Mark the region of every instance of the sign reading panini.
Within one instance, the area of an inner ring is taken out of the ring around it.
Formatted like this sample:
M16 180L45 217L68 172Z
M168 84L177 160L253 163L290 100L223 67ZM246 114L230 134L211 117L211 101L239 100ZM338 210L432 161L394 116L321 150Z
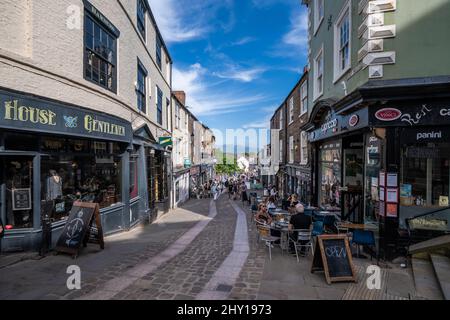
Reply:
M25 130L46 133L52 133L69 135L108 140L128 142L131 141L132 131L130 123L125 120L109 115L69 105L56 103L45 99L10 93L4 94L0 90L0 128L19 130Z

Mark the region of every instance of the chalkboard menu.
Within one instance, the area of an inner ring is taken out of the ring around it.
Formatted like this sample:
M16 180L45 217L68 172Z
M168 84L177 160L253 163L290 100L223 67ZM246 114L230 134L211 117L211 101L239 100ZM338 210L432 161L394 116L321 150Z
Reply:
M311 270L312 273L319 271L324 271L328 285L333 282L348 281L356 281L355 271L354 270L351 252L347 235L322 235L318 237L314 255L313 264Z
M71 254L75 257L77 257L82 245L85 247L92 237L91 236L91 229L94 229L93 224L95 219L95 230L96 228L95 236L96 240L95 242L100 244L101 249L104 249L103 234L99 210L99 205L95 203L74 202L64 229L57 242L56 249L57 251Z
M13 211L26 210L31 210L32 206L31 197L31 189L29 188L25 188L23 189L13 189L12 192L12 207Z

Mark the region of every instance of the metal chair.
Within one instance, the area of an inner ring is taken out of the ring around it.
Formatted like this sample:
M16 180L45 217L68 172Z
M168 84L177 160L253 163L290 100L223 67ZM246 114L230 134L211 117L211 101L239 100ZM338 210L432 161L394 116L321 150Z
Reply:
M294 245L297 261L299 263L299 259L298 248L305 248L306 250L305 256L308 254L310 249L313 253L313 246L312 231L309 229L295 229L297 230L292 230L292 233L297 233L297 235L296 240L292 240L290 237L290 241L292 241Z
M357 245L357 256L359 259L359 252L360 246L367 246L371 248L375 247L375 237L373 232L368 230L359 230L357 229L353 231L353 234L351 242L351 243ZM371 260L372 258L372 252L371 254Z
M271 261L271 251L272 247L275 242L280 240L280 237L276 237L272 236L271 237L270 228L268 225L264 225L258 224L256 225L258 232L260 242L261 241L265 242L269 249L269 257Z

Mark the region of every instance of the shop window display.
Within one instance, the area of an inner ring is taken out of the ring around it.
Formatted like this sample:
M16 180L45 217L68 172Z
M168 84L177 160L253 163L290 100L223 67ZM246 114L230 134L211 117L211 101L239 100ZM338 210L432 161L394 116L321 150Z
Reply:
M377 223L379 219L379 183L379 176L382 166L383 152L383 140L375 135L366 135L366 151L365 180L366 196L365 209L366 207L364 220L365 224L373 223Z
M32 207L33 201L32 197L33 193L33 172L32 157L7 156L0 159L3 163L2 167L5 169L1 177L6 187L5 202L6 219L5 224L5 229L32 228L33 226L33 212Z
M54 139L43 139L43 147L48 153L41 157L41 187L42 201L52 201L54 205L52 216L52 221L59 221L67 217L74 201L96 202L100 204L100 208L109 207L121 202L121 160L116 155L118 146L113 143L78 140Z
M429 213L449 207L450 187L450 143L424 143L416 144L404 145L402 151L401 180L400 189L400 223L404 224L405 219L419 215ZM449 212L443 212L448 216Z
M335 210L340 210L340 198L341 176L341 154L340 143L331 143L323 146L320 152L321 187L320 188L320 202L321 206L328 210L332 209Z

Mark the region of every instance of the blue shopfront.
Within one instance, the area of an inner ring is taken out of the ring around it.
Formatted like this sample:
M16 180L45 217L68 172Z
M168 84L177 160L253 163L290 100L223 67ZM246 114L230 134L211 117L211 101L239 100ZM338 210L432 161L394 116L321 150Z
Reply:
M96 202L100 204L103 228L106 235L130 229L133 225L137 224L146 213L146 184L141 181L138 172L145 168L144 152L138 144L134 144L132 128L130 122L120 118L81 107L22 93L0 90L0 217L6 230L1 245L2 252L30 250L36 250L41 246L42 232L42 211L51 203L52 210L48 213L51 223L52 244L54 245L63 228L74 201Z

